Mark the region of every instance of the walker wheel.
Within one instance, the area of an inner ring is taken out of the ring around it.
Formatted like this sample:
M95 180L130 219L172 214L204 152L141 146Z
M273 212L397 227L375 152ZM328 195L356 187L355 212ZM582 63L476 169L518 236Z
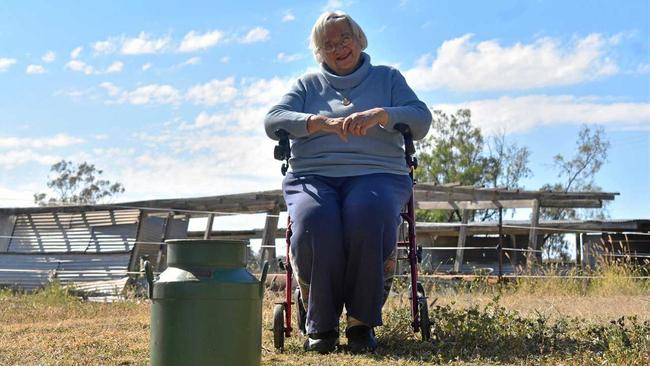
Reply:
M428 307L427 303L426 298L422 298L418 299L419 309L420 330L423 341L429 341L431 338L431 322L429 316Z
M284 350L285 327L284 320L285 304L276 304L274 308L273 315L273 323L274 347L281 352Z

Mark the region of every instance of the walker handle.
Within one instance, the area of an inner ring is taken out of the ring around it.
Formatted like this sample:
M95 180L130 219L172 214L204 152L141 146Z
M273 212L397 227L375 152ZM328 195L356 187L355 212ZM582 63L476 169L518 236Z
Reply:
M154 283L153 285L154 277L151 263L149 260L145 260L143 263L144 268L145 272L145 276L148 284L148 293L149 299L153 299L153 293Z
M401 123L399 123L394 126L394 129L400 132L403 136L404 137L405 151L408 155L412 155L416 152L414 144L410 127L408 125Z
M264 263L262 272L260 280L260 287L259 291L260 295L260 298L263 298L265 286L265 284L268 272L270 265L268 261L265 261Z

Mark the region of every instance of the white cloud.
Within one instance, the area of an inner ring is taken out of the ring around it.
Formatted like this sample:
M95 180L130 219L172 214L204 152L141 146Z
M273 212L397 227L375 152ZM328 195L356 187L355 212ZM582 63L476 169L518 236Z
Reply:
M206 49L215 46L224 36L223 32L216 30L202 34L192 31L191 31L185 35L178 50L180 52L191 52Z
M78 58L83 50L83 48L84 47L80 46L71 51L70 56L71 59L75 59Z
M189 197L215 195L276 189L280 186L282 177L279 172L279 163L275 162L272 156L273 142L265 137L223 136L204 136L206 143L213 144L215 150L206 154L195 154L188 158L182 158L173 154L145 154L137 157L127 164L117 178L128 190L128 194L139 199L145 199L165 197ZM255 167L255 171L251 173L251 167ZM184 138L193 138L194 134ZM239 149L231 149L236 145Z
M348 7L354 3L354 1L334 0L328 0L327 2L321 9L323 12L341 10L347 7Z
M200 57L192 57L180 64L180 66L195 65L200 63L201 59Z
M139 87L132 91L124 90L110 82L103 82L98 86L105 91L112 99L106 102L112 104L118 103L145 104L176 104L184 100L196 105L215 106L227 104L229 108L245 111L249 109L268 109L272 104L276 103L295 80L291 78L282 79L277 77L270 79L243 79L238 87L233 76L225 79L214 79L208 82L191 86L183 93L172 86L152 84Z
M282 52L277 55L277 59L278 61L287 63L302 59L305 56L301 54L300 53L292 54L286 54Z
M67 135L68 134L59 134L49 137L27 138L10 137L4 136L0 139L0 149L12 149L19 148L34 149L57 148L65 147L80 144L85 142L83 139Z
M77 59L73 59L66 63L65 67L70 70L77 72L80 72L86 75L96 75L103 74L118 73L122 71L124 66L123 62L119 61L115 61L104 70L100 70L92 66L81 60Z
M69 97L78 101L79 101L84 97L89 95L92 94L92 89L78 90L80 89L63 89L55 92L54 95L58 96L61 95Z
M112 97L115 97L119 95L121 91L119 87L115 86L113 83L109 82L104 82L98 85L100 86L100 87L106 90L107 94Z
M504 46L493 40L471 43L472 35L468 34L461 37L446 41L438 48L436 57L425 55L420 58L415 67L404 73L410 85L419 90L431 90L443 88L462 91L506 90L524 90L552 86L569 85L601 78L618 73L618 67L608 56L608 48L615 44L614 39L605 39L601 34L591 34L581 39L577 39L572 45L563 47L558 41L550 38L540 38L530 44L517 44L510 46Z
M228 56L223 56L222 58L221 56L220 62L224 63L228 63L230 61L230 57Z
M263 79L252 81L247 83L242 92L243 98L240 102L241 104L252 105L261 105L266 107L270 107L279 101L282 95L284 95L289 89L294 80L293 78L286 78L284 79L276 77L270 79Z
M97 54L109 54L114 53L117 49L118 48L117 41L115 38L110 38L104 41L98 41L93 44L92 47L96 55Z
M56 56L55 52L51 51L47 51L41 58L42 61L46 63L50 63L56 60Z
M60 157L48 154L43 154L35 152L29 149L21 149L17 150L10 150L6 152L0 152L0 167L7 169L12 169L16 167L27 163L34 162L44 165L51 165L60 160Z
M638 65L637 69L637 73L644 75L645 74L649 74L650 72L650 63L642 63Z
M180 125L180 129L184 130L187 129L192 129L208 127L208 126L224 131L229 129L228 122L221 114L210 114L204 111L203 110L196 118L193 124L189 125L185 123Z
M143 64L141 69L143 70L141 71L146 71L150 69L152 66L152 64L150 63L146 63L144 64Z
M122 71L124 66L123 62L119 61L115 61L117 62L113 62L105 71L105 73L118 73Z
M152 84L141 86L131 91L123 90L109 82L104 82L98 85L106 91L108 95L114 99L106 102L110 104L120 104L127 103L136 105L153 104L175 104L181 101L181 95L179 91L170 85L166 85Z
M169 85L162 85L152 84L136 88L136 89L126 94L126 99L130 104L171 104L178 103L182 99L178 90Z
M286 11L282 19L282 22L289 22L295 20L295 17L291 10L287 10L289 11Z
M35 188L31 190L25 187L22 183L18 189L0 186L0 207L21 207L32 206L34 205L33 196L34 192L42 188L37 187L32 184L26 184Z
M479 100L456 104L435 105L435 109L440 109L450 114L461 108L469 108L472 112L472 121L488 134L499 132L504 130L509 133L526 131L535 127L546 125L565 124L579 124L584 123L606 125L616 129L639 130L647 129L650 124L650 103L607 102L597 97L579 97L568 95L553 96L543 95L532 95L517 97L503 97L496 99Z
M252 29L243 37L240 40L241 43L247 44L266 41L270 39L270 31L261 27L257 27Z
M207 83L193 86L186 92L186 99L196 104L209 105L214 105L222 103L227 103L233 100L237 96L238 92L237 88L234 85L234 77L230 77L223 80L214 79Z
M240 89L234 87L234 79L230 78L221 81L215 80L207 84L201 85L201 89L196 89L192 99L196 104L211 105L228 102L229 108L223 111L213 113L201 112L193 123L182 122L179 128L188 130L206 128L210 128L221 131L240 132L254 132L259 130L261 122L271 106L276 103L288 89L293 79L281 79L276 77L271 79L249 80L244 80ZM223 90L231 89L227 96L220 95ZM202 143L194 142L195 147L200 147Z
M127 55L131 55L152 54L164 52L170 47L171 41L169 36L158 38L154 38L149 34L145 32L141 32L136 38L125 38L122 42L121 53Z
M17 60L12 58L0 58L0 72L4 72L8 70L11 66L17 62Z
M73 71L77 72L81 72L87 75L90 75L96 73L96 70L91 66L80 60L74 59L68 62L65 67Z
M26 70L26 74L42 74L46 72L45 68L41 65L31 64L27 66Z

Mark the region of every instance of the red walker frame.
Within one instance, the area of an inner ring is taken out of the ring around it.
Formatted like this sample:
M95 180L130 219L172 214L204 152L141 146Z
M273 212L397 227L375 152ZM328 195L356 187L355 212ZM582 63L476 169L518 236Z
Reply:
M421 248L416 245L414 190L406 206L406 212L402 212L401 216L408 228L408 239L397 241L397 248L407 248L407 257L397 259L408 259L410 267L410 276L409 297L411 301L412 327L414 332L420 332L424 341L428 341L430 337L431 325L428 315L428 309L427 298L422 285L418 280L418 273L417 266L421 259ZM292 234L290 217L288 219L285 239L286 243L286 262L281 264L281 268L285 269L285 299L281 302L277 302L274 308L274 322L273 326L274 336L274 345L277 350L284 350L284 337L291 337L293 330L292 325L292 307L295 303L292 297L292 290L293 272L290 259L290 239ZM409 174L415 186L414 171L417 167L417 159L413 156L415 152L411 133L409 127L403 124L397 124L394 128L403 134L405 145L405 160L410 170ZM281 168L282 174L286 174L290 155L289 134L283 130L277 130L276 135L280 139L278 144L275 148L275 159L285 161Z

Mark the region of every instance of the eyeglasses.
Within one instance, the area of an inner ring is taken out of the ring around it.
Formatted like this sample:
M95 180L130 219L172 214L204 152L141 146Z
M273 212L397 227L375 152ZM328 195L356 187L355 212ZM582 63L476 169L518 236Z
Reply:
M335 51L338 47L344 47L348 46L352 43L353 37L349 34L344 34L341 38L339 42L333 43L331 42L327 42L321 49L327 53L331 53Z

